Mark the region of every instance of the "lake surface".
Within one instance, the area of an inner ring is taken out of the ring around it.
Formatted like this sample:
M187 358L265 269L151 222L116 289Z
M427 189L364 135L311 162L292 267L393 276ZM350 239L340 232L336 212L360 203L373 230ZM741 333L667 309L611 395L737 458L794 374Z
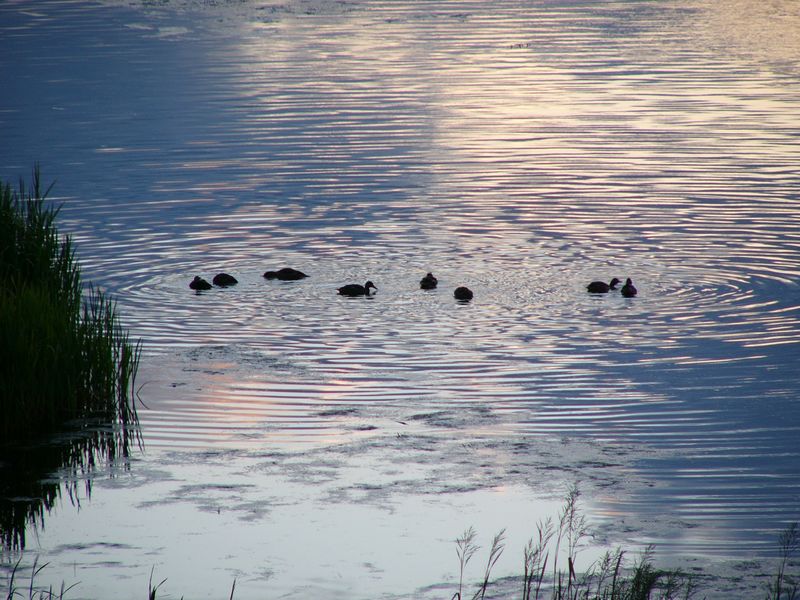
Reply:
M577 483L594 536L585 557L617 544L634 551L654 543L659 564L704 569L712 597L762 597L760 576L773 570L777 536L800 512L800 4L789 0L632 2L218 1L14 0L0 4L1 178L14 183L38 162L60 209L60 229L74 238L85 278L115 295L124 322L145 347L138 380L144 450L86 473L56 471L48 478L69 490L29 533L21 564L49 563L36 580L43 585L77 584L69 598L143 598L150 574L173 597L227 598L234 578L237 598L450 598L458 575L453 539L474 525L484 547L501 527L508 527L507 549L495 574L519 575L523 546L538 519L557 515L565 489ZM638 297L586 294L589 280L633 277ZM194 294L187 283L223 271L236 275L238 286ZM369 279L380 289L373 299L338 297L336 287ZM266 281L261 273L286 265L311 275L300 282ZM440 278L437 291L420 291L418 281L429 270ZM451 297L456 286L469 285L476 297L465 305ZM4 578L21 553L3 553Z

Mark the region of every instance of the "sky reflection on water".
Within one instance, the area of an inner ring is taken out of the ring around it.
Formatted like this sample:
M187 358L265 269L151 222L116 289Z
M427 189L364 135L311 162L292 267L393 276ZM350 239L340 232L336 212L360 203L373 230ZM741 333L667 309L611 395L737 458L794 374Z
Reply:
M460 485L476 493L509 485L520 503L561 494L565 483L580 480L604 542L656 543L660 553L733 558L769 555L778 529L797 517L800 483L797 467L800 230L796 208L800 186L798 43L777 44L758 33L777 25L776 40L800 20L793 2L778 2L782 17L740 1L725 15L711 2L511 3L490 10L485 3L361 2L127 4L55 1L3 5L0 65L13 84L1 103L0 176L13 181L39 161L62 206L62 228L75 237L86 277L117 295L124 320L145 343L142 417L148 449L138 468L177 473L137 480L135 463L130 478L141 508L180 494L201 448L231 453L219 479L235 479L272 451L277 469L268 473L278 505L292 505L307 489L279 483L280 472L311 451L309 472L336 455L328 474L338 491L312 502L316 510L357 511L372 470L393 472L377 489L402 506L433 496L461 511ZM277 552L258 546L246 550L276 563L250 578L291 590L290 566ZM587 296L587 281L634 276L639 298ZM225 270L240 278L237 287L193 295L187 281ZM80 535L68 508L41 539L42 549L70 560L49 541ZM381 289L372 300L337 298L336 286L370 279ZM488 526L509 506L492 494L467 523ZM421 532L446 541L462 533L420 510ZM261 273L288 264L312 275L298 283L266 282ZM170 552L140 540L136 571ZM454 304L451 290L466 283L477 293L470 305ZM427 270L440 277L440 290L422 293L416 283ZM408 486L393 453L424 474ZM363 521L392 530L393 520L384 514ZM229 527L266 518L238 514ZM83 513L99 512L105 500L94 498ZM234 551L218 568L237 571ZM338 566L320 577L330 591ZM184 510L204 512L202 499ZM363 474L347 482L348 468Z

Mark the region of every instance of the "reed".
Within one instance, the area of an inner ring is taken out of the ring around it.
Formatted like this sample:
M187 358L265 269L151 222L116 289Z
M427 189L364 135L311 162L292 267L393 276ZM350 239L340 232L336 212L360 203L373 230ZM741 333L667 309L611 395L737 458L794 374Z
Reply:
M5 600L12 600L26 598L29 600L64 600L67 593L78 584L74 584L67 587L63 581L58 591L51 587L42 589L35 586L34 581L36 577L49 563L39 565L38 561L38 557L36 557L31 569L31 574L27 586L20 588L16 587L16 578L22 558L19 559L14 566L9 576L8 584L8 592Z
M800 583L797 578L787 574L787 568L791 560L797 553L800 548L800 531L797 521L785 529L779 537L780 560L776 574L768 589L767 600L798 600L800 596Z
M18 444L63 429L68 422L84 424L89 421L111 423L120 437L138 435L134 388L141 343L132 343L120 325L114 302L102 292L90 286L84 290L70 237L59 235L55 222L58 211L44 202L50 189L42 188L38 166L34 171L30 188L21 181L16 191L8 183L0 184L0 382L0 437L6 445Z
M632 565L626 565L623 550L608 552L584 572L579 573L575 567L576 559L589 533L585 518L579 507L579 492L575 486L567 492L556 526L551 518L536 523L536 535L529 540L523 552L522 600L654 600L687 600L693 596L696 590L694 579L676 570L668 571L654 568L652 548L648 548ZM479 550L474 529L470 528L456 542L460 566L458 590L451 599L464 599L464 572L468 560ZM503 530L493 539L484 576L471 599L484 599L489 584L490 574L502 551ZM785 589L783 568L778 572ZM559 560L563 553L566 564Z

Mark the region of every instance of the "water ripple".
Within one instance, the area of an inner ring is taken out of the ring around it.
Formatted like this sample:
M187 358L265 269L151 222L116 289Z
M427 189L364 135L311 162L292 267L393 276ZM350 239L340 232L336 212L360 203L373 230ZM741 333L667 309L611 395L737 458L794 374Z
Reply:
M800 245L797 42L777 45L761 34L772 20L769 7L737 21L712 2L543 4L455 2L433 9L429 2L184 3L104 2L101 10L76 1L49 0L30 12L17 2L0 8L0 33L12 48L0 61L14 85L0 113L7 145L0 153L1 173L16 176L38 160L55 180L63 227L74 237L85 276L116 295L125 324L146 343L141 381L158 400L143 416L148 445L169 447L272 442L299 446L369 436L382 418L439 430L487 427L510 437L584 437L599 443L639 444L657 453L638 466L643 474L675 489L666 499L631 499L639 508L669 503L682 518L739 519L757 507L786 519L800 484L790 465L798 459L797 361L800 338ZM640 291L636 299L586 294L589 280L632 277ZM240 279L234 288L195 293L187 287L194 274L209 278L224 270ZM375 298L341 298L336 287L370 279L380 288ZM305 270L310 278L290 283L263 280L263 271L287 265ZM439 290L419 291L418 279L430 270L440 278ZM476 292L470 304L455 303L451 291L462 284ZM798 23L796 6L780 1L786 12L781 32ZM711 535L697 547L725 548Z

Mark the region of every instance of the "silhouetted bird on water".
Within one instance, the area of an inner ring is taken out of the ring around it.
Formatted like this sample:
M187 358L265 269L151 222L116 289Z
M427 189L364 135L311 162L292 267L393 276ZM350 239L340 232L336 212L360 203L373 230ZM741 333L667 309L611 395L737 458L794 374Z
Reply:
M420 288L427 290L434 289L437 287L438 281L436 277L431 273L429 271L425 277L420 280Z
M194 290L208 290L212 288L212 285L205 280L199 276L195 276L191 283L190 281L189 287Z
M473 292L467 287L462 286L455 289L454 293L454 297L458 300L463 301L470 301L473 297Z
M277 271L266 271L263 275L264 278L269 279L277 279L286 281L290 281L302 279L308 277L308 275L298 270L291 268L282 268Z
M349 284L338 288L338 294L353 297L358 296L370 296L370 289L375 289L377 292L377 288L371 281L367 281L364 286L357 284Z
M631 279L627 278L625 285L621 289L621 293L624 297L628 297L628 298L636 296L637 292L636 288L633 284Z
M226 273L219 273L212 280L214 285L221 287L225 287L234 285L238 283L238 280L234 277Z
M600 281L594 281L587 285L587 291L590 293L606 293L611 290L615 290L617 285L621 282L615 276L608 284L604 282Z

